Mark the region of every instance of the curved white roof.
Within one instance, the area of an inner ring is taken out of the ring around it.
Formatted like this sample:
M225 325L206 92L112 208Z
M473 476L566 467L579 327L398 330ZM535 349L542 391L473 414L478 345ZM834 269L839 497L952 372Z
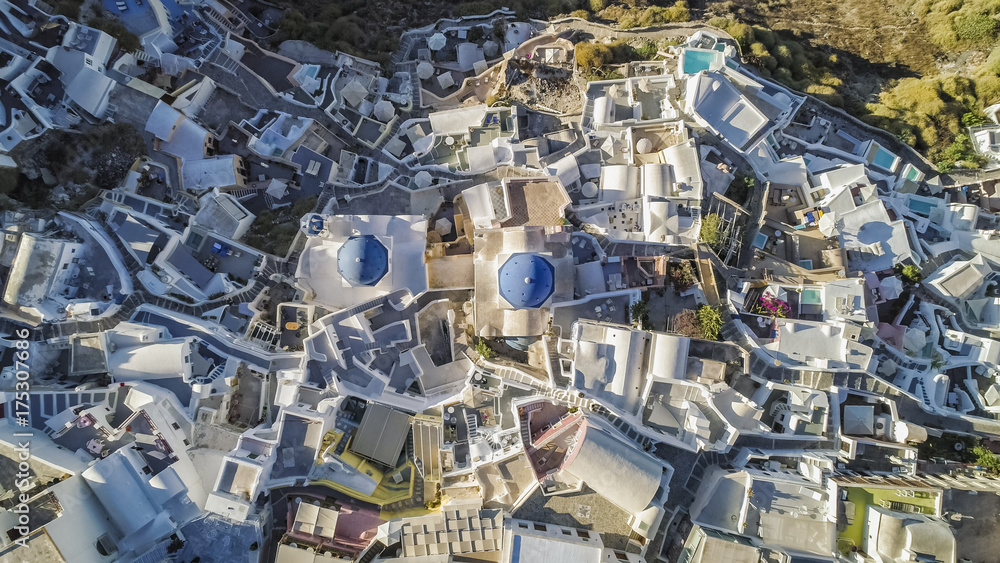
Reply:
M579 451L566 470L583 481L596 492L629 513L636 514L647 508L658 490L662 474L662 467L651 457L593 426L589 426L582 442ZM623 479L627 480L628 486L623 486Z

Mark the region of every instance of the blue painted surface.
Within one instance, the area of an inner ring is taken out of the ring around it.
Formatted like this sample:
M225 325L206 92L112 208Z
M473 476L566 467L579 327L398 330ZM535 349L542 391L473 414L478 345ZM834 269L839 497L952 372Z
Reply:
M520 559L520 553L521 535L513 535L511 563L519 563Z
M338 251L338 272L351 284L357 286L372 286L379 282L388 271L388 252L385 246L375 237L371 235L350 237Z
M499 286L501 295L515 308L536 308L541 306L554 291L554 267L546 260L537 254L525 253L512 255L499 269Z
M309 235L315 235L321 232L324 228L325 222L322 216L318 215L312 215L309 219L308 224L307 231Z

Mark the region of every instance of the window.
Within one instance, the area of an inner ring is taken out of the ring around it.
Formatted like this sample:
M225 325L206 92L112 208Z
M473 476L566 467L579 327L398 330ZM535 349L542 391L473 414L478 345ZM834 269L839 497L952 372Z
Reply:
M518 526L522 529L528 529L528 525L525 523L519 523Z
M577 532L578 536L582 538L589 539L590 537L587 531L581 530L577 530Z
M564 529L563 528L562 533L563 535L567 535L568 536L572 535L572 532L568 530Z
M543 524L535 523L533 526L535 531L539 531L543 532L547 531L547 527Z
M171 425L175 430L179 430L180 426L175 422L172 422Z
M63 264L61 269L64 270L66 270L68 266L68 264Z

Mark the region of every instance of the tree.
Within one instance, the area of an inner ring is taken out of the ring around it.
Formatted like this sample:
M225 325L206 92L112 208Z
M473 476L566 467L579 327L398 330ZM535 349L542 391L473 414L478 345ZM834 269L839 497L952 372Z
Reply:
M0 194L6 195L9 194L15 190L17 186L19 173L17 168L0 168Z
M172 554L176 553L182 549L185 543L185 542L176 536L172 536L172 541L168 545L166 550L168 554Z
M644 299L632 304L630 311L630 318L633 325L643 330L648 330L650 323L648 302Z
M670 280L676 291L680 292L686 290L694 284L697 280L693 267L687 260L679 264L672 265L669 274Z
M721 229L722 225L722 219L718 214L712 213L702 218L699 234L700 240L708 244L714 250L718 251L722 245L723 241L722 233Z
M720 336L723 323L722 317L719 309L703 303L697 310L697 319L702 338L708 340L718 340Z
M609 63L613 59L613 54L610 48L606 45L596 43L582 42L575 45L575 56L577 64L586 70L590 70L601 67Z
M899 272L904 281L913 284L918 284L922 279L922 273L918 266L911 264L903 265L899 270Z

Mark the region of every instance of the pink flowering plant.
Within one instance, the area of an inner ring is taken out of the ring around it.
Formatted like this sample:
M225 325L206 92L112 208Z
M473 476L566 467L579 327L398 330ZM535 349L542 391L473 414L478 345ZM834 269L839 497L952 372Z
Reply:
M764 293L759 300L759 311L763 314L769 315L773 318L786 318L791 309L788 303L768 293Z

